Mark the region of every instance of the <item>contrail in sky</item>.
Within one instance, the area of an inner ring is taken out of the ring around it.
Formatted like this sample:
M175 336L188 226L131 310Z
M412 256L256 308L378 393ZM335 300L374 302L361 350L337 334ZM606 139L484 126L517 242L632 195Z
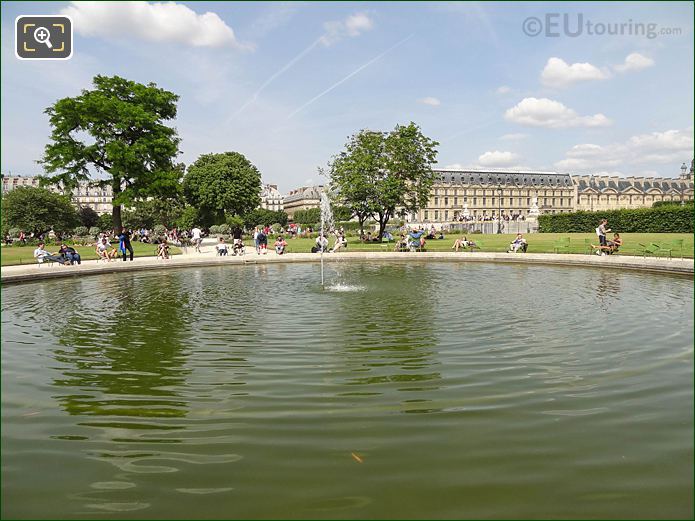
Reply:
M336 88L349 79L393 50L401 45L414 36L412 33L411 35L398 42L383 52L362 65L342 79L337 82L330 87L314 97L292 112L287 119L291 119L295 115L300 112L323 96Z
M261 92L273 82L277 78L289 69L317 46L322 40L325 37L322 35L306 48L286 64L267 79L253 94L228 120L231 121L244 111L246 108L257 100Z

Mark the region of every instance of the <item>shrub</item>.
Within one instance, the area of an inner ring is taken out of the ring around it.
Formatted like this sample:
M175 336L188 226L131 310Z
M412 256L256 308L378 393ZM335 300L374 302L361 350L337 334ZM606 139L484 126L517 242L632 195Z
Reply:
M229 234L230 232L230 227L229 225L225 223L218 226L218 233L223 234Z
M539 233L579 233L593 232L603 218L608 219L609 226L612 230L623 233L693 233L694 228L694 213L693 206L665 205L654 208L624 209L607 211L589 212L583 211L565 214L543 215L539 216Z
M218 225L213 225L209 227L209 234L212 235L216 235L220 233L220 230Z
M18 228L14 227L9 229L9 233L10 237L15 238L17 238L18 237L21 230Z
M88 232L90 236L94 237L98 236L101 231L102 231L101 228L97 227L98 226L94 226L90 228L89 228Z
M274 234L278 234L282 228L282 225L279 223L274 223L271 227L271 229Z
M83 237L88 235L89 234L89 230L87 227L83 226L79 226L75 228L74 233L75 236Z

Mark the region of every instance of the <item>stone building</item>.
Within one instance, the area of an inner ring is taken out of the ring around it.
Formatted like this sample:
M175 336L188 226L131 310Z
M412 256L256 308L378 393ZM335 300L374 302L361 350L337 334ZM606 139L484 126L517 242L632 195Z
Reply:
M284 211L287 213L290 220L294 219L294 214L299 210L304 210L312 208L319 208L321 195L324 189L323 185L316 186L303 187L290 191L284 198Z
M77 187L72 193L72 201L75 206L80 207L90 207L99 214L112 213L113 206L112 203L113 196L111 187L100 188L91 186L87 180L79 183ZM18 187L23 186L39 187L39 178L35 176L2 176L2 193L4 194ZM56 193L63 193L62 189L56 186L49 186L48 189Z
M573 176L577 191L575 210L593 211L610 210L624 208L632 208L651 207L656 201L671 201L682 202L693 199L693 181L686 178L640 177L596 176Z
M538 171L500 171L467 169L463 170L436 169L437 177L427 207L406 217L410 222L432 222L440 223L464 220L474 220L495 219L500 215L504 218L527 218L535 199L541 213L559 213L570 212L574 210L575 189L570 175Z
M261 191L261 202L260 206L261 208L273 211L280 211L284 210L284 197L278 190L277 185L271 184L264 184Z
M581 210L592 211L647 207L658 201L687 201L693 199L695 159L688 168L684 162L678 177L671 178L657 177L639 177L599 176L537 171L466 170L436 169L437 176L428 205L417 212L405 217L409 222L430 223L449 223L464 220L495 220L500 215L505 219L527 219L535 200L540 214L566 213Z

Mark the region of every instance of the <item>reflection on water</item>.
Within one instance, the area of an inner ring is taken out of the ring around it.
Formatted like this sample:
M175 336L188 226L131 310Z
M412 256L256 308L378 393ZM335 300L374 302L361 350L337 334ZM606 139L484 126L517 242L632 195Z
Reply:
M248 265L94 277L11 286L2 289L2 439L3 517L233 518L329 518L692 517L693 491L693 283L688 279L600 270L437 263L374 265L326 265L327 282L363 291L324 291L318 265Z

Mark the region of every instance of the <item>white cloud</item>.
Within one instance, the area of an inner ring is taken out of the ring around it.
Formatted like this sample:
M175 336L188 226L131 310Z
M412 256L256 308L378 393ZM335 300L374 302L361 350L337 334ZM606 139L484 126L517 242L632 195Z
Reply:
M614 143L606 145L588 144L577 144L566 153L566 158L555 163L556 167L563 170L588 171L599 169L614 168L621 165L660 164L678 164L692 156L694 146L692 126L684 130L670 130L633 136L623 143Z
M638 53L630 53L625 59L624 63L619 65L614 66L614 69L619 72L628 72L639 71L652 66L655 64L655 60Z
M463 165L459 163L455 163L453 164L447 165L443 168L448 169L462 170L468 168Z
M367 14L362 12L348 16L344 21L331 21L324 23L324 28L325 32L320 40L325 46L329 46L343 39L345 36L354 37L358 36L364 32L370 30L374 27L374 22Z
M501 140L505 140L514 141L525 139L528 137L528 134L522 133L508 133L510 134L505 134L500 137Z
M541 81L546 86L559 88L566 87L578 82L585 81L600 80L608 78L610 75L607 71L603 71L589 63L574 63L570 65L560 58L554 57L550 57L541 74Z
M507 151L500 151L497 150L493 151L488 151L479 156L478 161L479 164L484 167L490 167L494 168L509 167L515 165L519 158L518 154Z
M421 103L432 106L436 107L441 105L441 101L437 98L433 97L427 97L417 100Z
M509 87L504 85L497 88L496 91L497 94L505 94L510 93L512 89Z
M72 17L75 31L84 36L93 37L103 37L109 39L136 39L153 42L176 43L198 47L219 47L228 46L242 48L250 47L237 41L233 31L217 14L210 12L198 14L188 7L174 2L164 3L151 3L140 1L125 2L95 1L72 2L70 6L63 9L61 13Z
M612 125L611 119L600 113L590 116L581 116L560 102L544 98L529 97L524 99L515 106L505 111L505 119L522 125L552 128L583 127L602 127Z

